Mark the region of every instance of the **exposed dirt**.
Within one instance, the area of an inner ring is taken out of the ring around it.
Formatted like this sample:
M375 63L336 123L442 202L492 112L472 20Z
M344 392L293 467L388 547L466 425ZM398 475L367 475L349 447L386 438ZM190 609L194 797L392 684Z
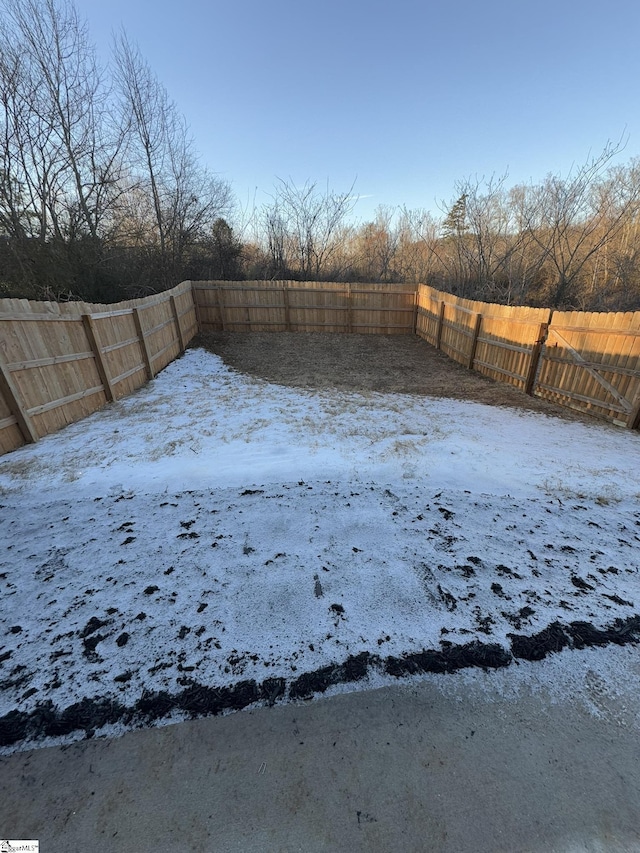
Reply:
M56 708L51 701L42 702L30 713L14 710L0 717L0 746L8 746L27 738L34 740L41 737L67 735L80 730L90 739L104 725L120 722L141 726L169 716L174 711L184 712L191 718L220 714L230 710L240 710L256 703L271 705L288 694L291 700L310 699L316 693L324 693L330 686L361 681L371 672L382 670L395 677L427 673L451 674L466 668L477 667L486 670L508 667L518 658L536 662L568 646L579 649L595 646L637 644L640 639L640 616L617 620L601 630L586 622L574 622L566 626L556 622L533 636L510 635L511 649L475 641L462 646L441 640L440 649L426 649L420 652L384 658L365 652L347 658L343 663L327 666L300 676L287 686L285 679L271 678L259 683L252 679L240 682L230 687L210 687L191 680L182 691L175 693L165 691L147 692L130 708L113 699L86 698L63 709Z
M410 335L383 336L358 334L209 332L197 335L191 346L201 346L222 358L227 365L247 374L286 386L310 388L333 388L354 392L398 393L466 400L493 406L503 406L550 415L569 421L593 423L595 418L525 394L510 385L496 382L451 360L443 353L416 336Z

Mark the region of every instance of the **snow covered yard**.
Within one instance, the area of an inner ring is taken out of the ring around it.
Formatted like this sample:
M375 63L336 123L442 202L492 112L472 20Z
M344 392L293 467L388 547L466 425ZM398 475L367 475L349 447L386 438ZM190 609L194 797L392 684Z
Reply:
M0 746L3 751L234 708L306 698L315 694L470 668L505 669L559 652L576 658L591 646L620 647L635 659L640 632L640 435L594 422L593 426L473 403L405 395L293 389L234 372L210 352L192 349L138 393L53 436L0 459L0 596ZM616 678L617 651L602 678Z

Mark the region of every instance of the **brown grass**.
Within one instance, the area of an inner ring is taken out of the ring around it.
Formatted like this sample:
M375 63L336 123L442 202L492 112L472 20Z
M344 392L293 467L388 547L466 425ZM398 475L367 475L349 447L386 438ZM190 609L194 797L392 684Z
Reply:
M594 418L525 394L506 384L499 383L461 366L415 335L384 336L351 334L207 332L199 334L192 342L192 346L201 346L220 356L227 365L239 371L268 381L293 387L324 389L331 388L355 392L399 393L464 400L495 406L504 406L553 416L569 421L594 424Z

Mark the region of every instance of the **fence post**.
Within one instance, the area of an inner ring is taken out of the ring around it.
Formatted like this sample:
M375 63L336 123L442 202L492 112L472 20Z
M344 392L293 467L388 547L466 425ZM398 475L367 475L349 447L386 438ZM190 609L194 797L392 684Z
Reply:
M193 300L193 307L196 313L196 322L198 325L198 332L204 332L202 316L202 308L200 305L200 298L198 294L204 292L198 287L194 287L191 281L191 297Z
M115 400L115 395L108 369L101 346L98 339L98 334L91 314L82 314L82 320L87 338L91 349L94 355L98 372L103 385L105 394L107 401L111 401Z
M285 317L285 325L286 331L290 331L290 311L289 296L287 283L286 280L283 284L283 298Z
M218 307L220 315L220 319L222 331L225 331L224 310L224 300L222 290L220 286L218 285L216 292Z
M196 292L197 292L193 282L190 280L190 292L195 314L196 320L197 329L198 333L202 332L202 320L200 311L200 307L197 300Z
M133 307L133 317L138 337L141 345L144 363L148 378L150 380L154 378L153 362L151 356L147 342L145 333L143 329L140 315L138 307Z
M440 307L438 323L437 330L436 342L436 346L439 350L441 347L441 341L444 318L445 306L445 302L444 300L440 302Z
M174 295L170 295L170 303L173 316L177 331L177 335L180 347L180 351L184 352L186 348L180 322L180 320Z
M348 333L352 333L353 329L352 302L351 286L352 285L348 284L346 294L348 303L347 314L347 318L348 322L347 325L348 329Z
M467 366L469 370L473 369L477 346L478 338L482 321L482 314L477 312L476 316L469 358Z
M525 393L532 397L534 393L534 389L542 348L546 338L551 319L550 317L549 323L541 323L537 339L533 345L531 354L530 363L525 382Z
M416 290L414 294L414 306L412 322L412 334L417 334L417 327L418 313L419 299L418 286L416 286Z
M0 391L2 391L7 401L9 408L16 419L18 427L26 443L35 443L38 439L38 434L26 408L22 404L19 391L11 376L9 369L6 365L0 351Z
M627 428L632 429L640 428L640 391L639 391L633 403L631 412L630 412L627 423Z

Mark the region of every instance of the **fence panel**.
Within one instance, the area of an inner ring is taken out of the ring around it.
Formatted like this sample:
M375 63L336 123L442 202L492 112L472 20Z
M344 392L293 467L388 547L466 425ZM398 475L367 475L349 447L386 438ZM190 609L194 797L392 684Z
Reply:
M15 413L20 410L31 423L36 437L44 436L91 413L106 403L107 396L95 362L94 352L88 339L81 315L25 312L10 319L2 319L2 346L4 363L14 387L13 401L9 404ZM23 435L23 441L31 440L31 435Z
M141 354L140 341L132 307L120 311L102 312L93 318L98 339L97 346L102 352L102 356L109 379L113 389L113 395L115 399L133 392L147 380L144 361Z
M550 318L550 310L517 306L506 306L459 298L420 284L418 294L416 333L458 362L497 381L505 382L531 394L540 348Z
M302 287L302 283L293 283L289 284L289 314L291 331L308 332L348 333L350 329L350 307L349 286L345 284L315 283Z
M415 329L415 285L360 284L356 285L329 282L255 281L251 282L194 282L194 295L202 330L253 331L345 332L384 334L411 334Z
M482 313L482 325L478 339L474 367L480 372L498 381L502 381L528 393L532 393L541 345L547 330L551 310L516 306L505 306L486 304L486 313Z
M385 334L413 334L415 330L416 288L404 290L388 287L384 290L367 285L352 285L349 295L351 313L350 320L350 331L358 333Z
M640 312L597 313L593 312L557 312L553 313L546 344L542 352L540 371L536 386L536 394L557 403L602 417L624 426L637 427L640 408Z
M109 401L130 393L164 367L182 351L198 329L190 282L183 282L169 292L107 306L80 302L56 303L9 299L0 300L0 453L8 452L30 441L34 441L92 413Z

